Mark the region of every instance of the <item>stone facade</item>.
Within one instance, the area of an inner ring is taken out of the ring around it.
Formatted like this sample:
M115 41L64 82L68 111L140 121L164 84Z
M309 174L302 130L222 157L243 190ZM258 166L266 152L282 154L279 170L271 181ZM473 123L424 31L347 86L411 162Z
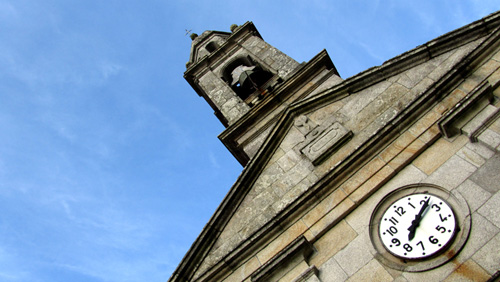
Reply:
M246 106L245 111L233 117L220 138L246 167L169 281L480 281L498 278L500 267L500 117L500 12L431 41L365 72L342 82L325 51L304 65L297 65L256 36L246 37L236 32L246 30L255 35L250 22L225 38L230 42L232 36L250 39L233 48L249 50L277 72L281 82L258 104ZM429 186L464 201L454 211L464 211L459 230L452 243L435 256L415 261L404 260L377 246L374 215L377 208L390 193L400 192L402 187L425 187ZM211 104L224 105L211 92L224 82L214 75L217 71L205 71L207 63L193 61L185 76L195 75L190 82L204 84L196 87ZM244 102L232 93L236 105ZM203 40L193 41L194 48ZM221 110L224 116L230 111Z

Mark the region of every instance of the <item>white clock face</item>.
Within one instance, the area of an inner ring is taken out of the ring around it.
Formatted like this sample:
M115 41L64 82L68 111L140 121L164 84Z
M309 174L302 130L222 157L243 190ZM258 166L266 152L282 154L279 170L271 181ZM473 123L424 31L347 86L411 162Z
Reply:
M392 254L405 259L420 259L434 255L444 248L452 239L456 231L456 222L454 213L451 207L443 200L435 195L427 194L412 194L399 199L392 204L384 213L379 224L379 235L383 245Z

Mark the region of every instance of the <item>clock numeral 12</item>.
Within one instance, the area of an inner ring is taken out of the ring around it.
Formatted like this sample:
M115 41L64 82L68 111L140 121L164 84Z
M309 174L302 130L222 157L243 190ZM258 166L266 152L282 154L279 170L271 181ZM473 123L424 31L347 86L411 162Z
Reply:
M405 214L405 210L402 208L404 207L398 206L395 211L399 216L403 216L401 215Z

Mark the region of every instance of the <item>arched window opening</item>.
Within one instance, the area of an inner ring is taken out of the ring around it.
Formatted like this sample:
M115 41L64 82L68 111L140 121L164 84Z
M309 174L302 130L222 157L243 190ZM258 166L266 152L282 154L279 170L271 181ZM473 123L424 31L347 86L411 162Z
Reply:
M211 53L215 51L218 47L218 44L216 42L212 41L213 42L209 42L205 47L206 50Z
M227 66L223 74L223 78L237 94L240 98L249 104L252 104L252 101L261 96L267 91L268 83L267 83L273 76L273 74L263 68L257 63L253 62L250 57L246 58L244 57L236 60Z

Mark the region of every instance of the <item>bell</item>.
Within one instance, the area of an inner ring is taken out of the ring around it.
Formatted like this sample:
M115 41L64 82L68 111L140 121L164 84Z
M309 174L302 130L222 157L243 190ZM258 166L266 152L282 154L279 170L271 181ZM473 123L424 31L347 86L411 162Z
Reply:
M231 74L232 78L232 81L231 86L233 86L239 83L241 84L239 85L243 85L243 83L249 76L253 71L255 68L255 66L248 66L240 65L233 70Z

